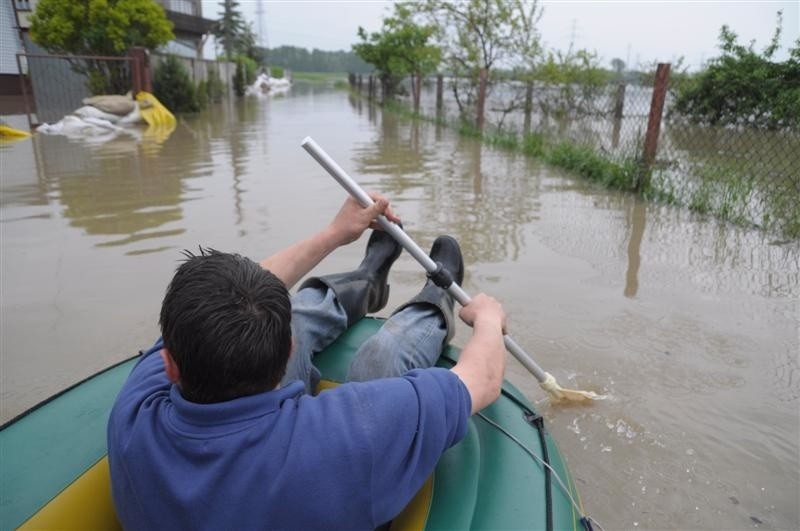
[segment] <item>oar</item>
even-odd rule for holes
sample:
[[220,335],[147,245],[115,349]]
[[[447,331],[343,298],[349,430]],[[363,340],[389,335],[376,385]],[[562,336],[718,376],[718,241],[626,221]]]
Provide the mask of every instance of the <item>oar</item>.
[[[543,370],[510,336],[505,333],[504,338],[505,347],[539,381],[541,387],[546,391],[556,400],[560,400],[579,402],[603,398],[593,392],[561,388],[552,375]],[[301,145],[340,185],[364,207],[372,205],[373,201],[365,191],[311,138],[306,136]],[[378,224],[397,241],[419,262],[429,275],[437,272],[437,264],[397,225],[391,222],[384,216],[379,216],[377,220]],[[447,289],[450,294],[463,306],[468,305],[472,298],[454,281]]]

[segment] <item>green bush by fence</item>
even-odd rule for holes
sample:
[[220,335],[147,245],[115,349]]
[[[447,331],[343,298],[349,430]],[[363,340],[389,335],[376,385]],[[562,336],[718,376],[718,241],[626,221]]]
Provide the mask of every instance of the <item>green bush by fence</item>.
[[173,112],[178,113],[196,112],[202,109],[198,100],[197,90],[191,79],[187,70],[174,55],[168,55],[165,60],[156,67],[153,82],[153,92],[160,102]]

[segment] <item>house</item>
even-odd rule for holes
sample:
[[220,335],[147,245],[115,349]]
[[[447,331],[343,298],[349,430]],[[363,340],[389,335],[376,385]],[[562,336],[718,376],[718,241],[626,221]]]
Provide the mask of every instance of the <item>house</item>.
[[198,59],[203,57],[203,46],[216,21],[203,18],[201,0],[157,0],[165,9],[167,17],[174,25],[173,32],[176,38],[163,47],[161,51]]
[[14,3],[8,0],[1,0],[0,5],[0,96],[13,96],[21,94],[21,89],[16,54],[23,51],[15,17]]
[[[168,19],[173,23],[175,38],[164,46],[162,51],[192,58],[201,58],[203,45],[215,22],[202,17],[202,0],[156,0],[165,10]],[[47,53],[31,41],[27,31],[30,26],[30,17],[36,7],[38,0],[0,0],[3,5],[4,14],[3,23],[3,44],[5,45],[6,22],[5,17],[6,4],[13,5],[15,26],[20,35],[25,51],[29,53]]]

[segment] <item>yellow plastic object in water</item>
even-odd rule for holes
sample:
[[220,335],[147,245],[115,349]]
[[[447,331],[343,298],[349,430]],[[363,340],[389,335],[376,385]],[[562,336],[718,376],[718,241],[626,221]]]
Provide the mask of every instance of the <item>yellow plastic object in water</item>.
[[0,141],[7,141],[20,140],[32,136],[28,132],[12,128],[12,127],[2,124],[0,124]]
[[176,120],[173,114],[165,107],[161,104],[155,96],[149,93],[143,91],[136,94],[136,99],[139,104],[139,110],[140,114],[147,124],[151,126],[167,126],[176,124]]

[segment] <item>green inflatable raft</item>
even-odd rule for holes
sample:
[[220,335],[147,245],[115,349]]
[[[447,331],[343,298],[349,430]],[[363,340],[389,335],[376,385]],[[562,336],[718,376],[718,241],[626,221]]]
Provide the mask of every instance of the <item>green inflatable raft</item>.
[[[466,438],[445,453],[432,476],[408,506],[390,525],[390,529],[540,529],[575,530],[592,528],[589,521],[583,518],[577,491],[555,443],[543,426],[542,419],[521,393],[506,381],[501,397],[493,404],[472,417]],[[91,377],[40,404],[0,428],[0,529],[119,529],[111,499],[106,452],[106,423],[114,398],[135,362],[134,357]],[[350,329],[332,345],[314,359],[323,376],[322,389],[342,383],[351,358],[362,342],[378,330],[383,321],[366,317]],[[459,350],[450,346],[442,355],[439,364],[444,367],[453,366]]]

